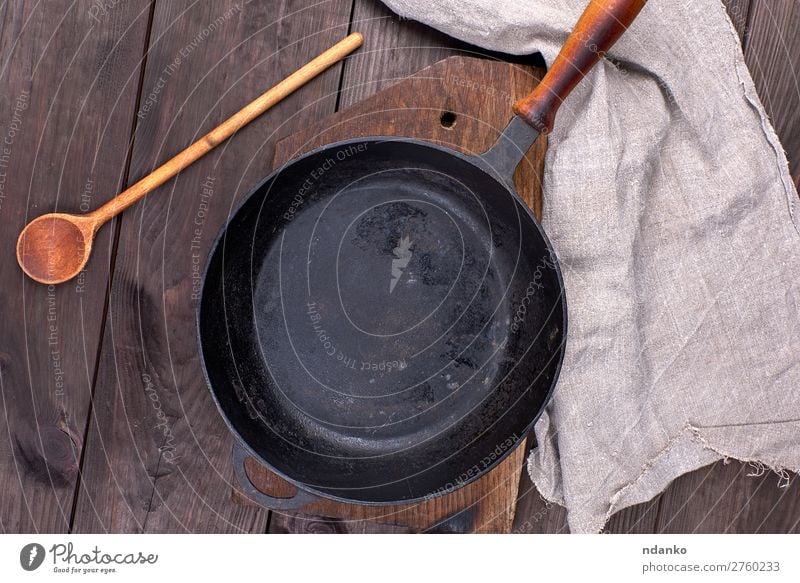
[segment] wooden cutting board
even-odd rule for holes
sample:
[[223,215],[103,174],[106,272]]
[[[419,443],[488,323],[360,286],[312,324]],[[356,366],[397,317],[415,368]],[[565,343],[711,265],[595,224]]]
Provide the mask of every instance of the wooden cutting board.
[[[532,89],[544,73],[541,69],[492,60],[457,56],[443,60],[350,108],[330,116],[277,143],[274,164],[275,168],[295,157],[321,145],[342,139],[377,135],[406,136],[429,140],[471,154],[483,152],[494,142],[512,116],[511,104]],[[422,530],[501,533],[510,532],[515,511],[520,474],[524,469],[526,448],[524,441],[498,466],[479,480],[443,497],[409,505],[376,507],[320,500],[303,507],[302,514],[353,521],[371,521]],[[546,142],[541,136],[517,169],[514,179],[518,192],[539,218],[541,210],[541,182]],[[248,459],[246,465],[251,480],[258,489],[275,496],[290,496],[295,488],[252,459]],[[242,503],[253,504],[236,491],[234,497]]]

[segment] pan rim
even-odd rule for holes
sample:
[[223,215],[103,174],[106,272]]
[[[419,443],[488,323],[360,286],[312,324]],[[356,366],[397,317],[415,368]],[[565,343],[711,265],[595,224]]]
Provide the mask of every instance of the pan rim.
[[[195,325],[197,348],[204,381],[218,412],[235,440],[234,447],[242,447],[261,464],[296,488],[318,497],[344,503],[372,506],[393,506],[420,503],[453,493],[485,476],[500,464],[528,438],[550,401],[561,374],[569,334],[567,300],[561,265],[552,243],[532,210],[517,192],[512,180],[505,181],[480,155],[467,154],[431,141],[400,136],[372,135],[336,141],[324,144],[286,161],[253,186],[228,214],[227,218],[215,236],[207,255],[198,292],[199,299],[195,313]],[[527,214],[544,242],[552,262],[559,287],[559,296],[562,306],[562,340],[558,347],[558,355],[552,380],[545,394],[542,406],[531,418],[514,445],[506,450],[478,472],[450,488],[441,488],[425,495],[399,500],[362,500],[357,498],[338,496],[311,486],[280,471],[254,450],[233,424],[223,409],[209,377],[202,341],[201,324],[208,272],[232,221],[255,194],[290,166],[325,151],[366,142],[399,142],[432,149],[455,157],[475,167],[500,185]],[[490,426],[497,424],[505,413]]]

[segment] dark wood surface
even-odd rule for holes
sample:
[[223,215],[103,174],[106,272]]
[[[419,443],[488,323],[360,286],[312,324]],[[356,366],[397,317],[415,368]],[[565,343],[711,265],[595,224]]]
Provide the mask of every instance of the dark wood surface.
[[[202,383],[193,336],[192,272],[233,205],[271,166],[276,143],[309,123],[353,104],[446,56],[481,52],[413,22],[397,19],[375,0],[272,2],[129,0],[117,3],[11,0],[0,6],[0,138],[14,133],[5,161],[0,203],[0,317],[5,325],[0,340],[0,472],[0,532],[190,532],[407,531],[403,527],[279,515],[231,499],[230,439]],[[364,31],[367,40],[360,54],[328,72],[100,232],[87,272],[77,281],[50,290],[24,279],[14,260],[14,240],[28,218],[53,210],[81,212],[81,205],[97,206],[199,136],[264,89],[346,34],[349,29]],[[772,473],[752,477],[749,465],[721,462],[679,478],[657,499],[614,515],[607,532],[797,532],[800,528],[800,486],[791,478],[787,487]],[[786,150],[795,181],[800,182],[799,0],[726,0],[759,93]],[[564,509],[543,503],[523,471],[514,526],[516,532],[566,532]]]
[[84,275],[75,281],[52,289],[25,278],[15,262],[15,239],[29,218],[51,211],[80,212],[82,203],[99,204],[117,193],[125,177],[140,71],[140,61],[148,30],[149,5],[145,0],[122,3],[100,23],[89,14],[90,2],[56,1],[44,5],[33,1],[5,3],[0,14],[0,131],[3,142],[3,196],[0,203],[0,278],[1,282],[0,389],[2,393],[0,426],[0,530],[7,532],[64,532],[70,528],[90,408],[99,343],[102,336],[113,227],[98,234],[93,261]]
[[782,142],[788,157],[790,169],[796,185],[800,184],[800,98],[800,0],[750,0],[744,29],[744,52],[747,63],[763,104]]
[[[231,502],[231,438],[215,408],[203,381],[195,342],[196,265],[203,266],[209,246],[236,201],[270,170],[276,139],[334,111],[342,65],[335,66],[270,111],[209,156],[196,163],[122,219],[106,331],[100,362],[93,420],[90,428],[74,527],[76,532],[106,529],[113,531],[189,532],[265,531],[268,511]],[[189,1],[156,2],[147,68],[143,81],[143,98],[162,85],[156,105],[138,119],[131,162],[131,181],[140,178],[167,157],[207,132],[249,100],[242,96],[256,96],[347,34],[350,2],[342,0],[320,4],[314,1],[286,3],[277,14],[271,3],[253,2],[237,11],[240,1],[204,3]],[[220,25],[181,61],[179,70],[170,76],[164,71],[209,25],[223,19]]]

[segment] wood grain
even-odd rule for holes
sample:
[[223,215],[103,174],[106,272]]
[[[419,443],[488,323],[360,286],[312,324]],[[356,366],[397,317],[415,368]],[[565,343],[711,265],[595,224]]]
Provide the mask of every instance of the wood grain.
[[375,0],[355,0],[353,13],[352,30],[362,31],[365,38],[364,46],[345,64],[339,109],[345,109],[445,58],[459,53],[464,44],[442,33],[415,21],[401,19],[380,2]]
[[5,3],[0,15],[0,181],[0,279],[3,283],[0,319],[4,324],[0,342],[0,467],[0,532],[65,532],[69,529],[98,350],[107,283],[111,228],[98,239],[96,256],[75,283],[49,288],[27,279],[16,263],[14,241],[27,221],[48,211],[78,211],[85,202],[102,203],[118,191],[124,173],[139,76],[139,61],[144,51],[149,12],[146,0],[127,1],[104,15],[92,15],[90,2],[53,1],[46,3],[19,0]]
[[[100,363],[93,421],[86,448],[83,485],[76,511],[76,532],[265,532],[268,512],[231,501],[231,438],[205,387],[197,355],[195,316],[197,285],[210,243],[227,218],[233,204],[270,170],[275,141],[281,136],[333,111],[342,67],[338,64],[304,87],[140,203],[124,214],[109,308],[108,330]],[[258,2],[198,2],[183,0],[156,4],[132,161],[132,180],[138,179],[310,59],[347,34],[350,0],[322,3],[306,1],[280,5]]]
[[567,521],[567,512],[563,507],[545,500],[539,493],[526,471],[522,471],[518,490],[519,494],[512,531],[515,534],[563,534],[569,532]]
[[679,477],[663,495],[662,506],[655,532],[665,533],[800,533],[800,482],[795,475],[780,476],[764,469],[737,462],[719,463]]
[[[517,509],[512,532],[519,534],[568,533],[567,512],[563,507],[549,502],[543,499],[528,476],[527,472],[523,472],[520,482]],[[606,525],[602,532],[606,534],[621,534],[652,533],[656,531],[661,498],[657,497],[649,502],[626,508],[614,514]]]
[[362,44],[363,36],[359,33],[352,33],[321,53],[254,99],[202,137],[89,215],[99,226],[140,200],[154,189],[163,184],[223,142],[245,126],[333,65],[339,62]]
[[743,41],[747,32],[747,28],[749,20],[750,8],[753,0],[723,0],[725,6],[728,14],[741,40]]
[[[314,117],[333,112],[341,68],[302,90],[194,170],[158,190],[151,201],[124,216],[118,268],[94,401],[96,415],[88,421],[98,345],[103,326],[105,290],[114,253],[114,227],[99,235],[94,256],[81,280],[53,292],[25,281],[13,258],[13,240],[27,220],[48,210],[81,211],[83,202],[102,203],[197,137],[323,47],[313,39],[329,33],[331,41],[345,34],[351,2],[284,4],[266,1],[243,5],[247,18],[233,14],[197,43],[194,39],[234,4],[155,1],[146,77],[140,79],[138,66],[148,37],[149,1],[129,0],[104,9],[91,0],[42,2],[10,0],[0,12],[0,137],[16,127],[10,155],[0,151],[0,170],[6,171],[0,196],[0,276],[4,282],[0,319],[21,324],[7,327],[0,341],[0,432],[8,437],[0,441],[0,532],[62,532],[68,529],[87,422],[91,429],[76,520],[76,531],[171,531],[192,530],[301,531],[404,531],[408,528],[368,522],[272,515],[229,501],[229,437],[211,408],[198,374],[193,342],[186,337],[191,311],[193,221],[201,204],[206,177],[213,177],[213,201],[199,240],[202,256],[232,202],[270,169],[274,143]],[[668,532],[797,532],[800,519],[800,498],[795,481],[788,489],[777,488],[777,476],[748,477],[748,467],[719,463],[680,478],[655,501],[615,514],[606,531],[623,532],[639,528]],[[723,0],[743,41],[745,55],[761,98],[784,144],[794,179],[800,182],[798,4],[797,0]],[[354,0],[352,29],[367,33],[363,54],[345,65],[340,106],[350,106],[438,59],[472,49],[420,24],[396,18],[378,0]],[[564,509],[543,503],[525,475],[521,475],[515,532],[567,532]],[[152,395],[157,395],[174,435],[171,443],[159,430]],[[57,315],[56,353],[50,345],[48,313],[53,304]],[[130,179],[126,182],[128,147],[137,121]],[[15,117],[16,100],[28,92],[28,107]],[[167,68],[183,49],[188,53],[175,71]],[[172,466],[162,460],[176,452],[184,458]]]
[[796,0],[753,0],[751,5],[745,38],[744,52],[746,61],[761,100],[780,139],[789,161],[790,171],[796,184],[800,186],[800,33],[800,3]]
[[[534,69],[499,62],[462,57],[452,57],[428,68],[355,106],[319,122],[280,142],[276,154],[275,166],[317,146],[344,138],[374,135],[394,135],[420,137],[473,154],[487,149],[495,140],[512,116],[511,105],[516,97],[529,91],[535,83]],[[347,505],[324,501],[314,502],[303,509],[306,514],[337,518],[342,522],[356,524],[368,521],[413,527],[418,530],[496,532],[510,532],[519,477],[524,461],[524,449],[519,447],[499,467],[480,480],[448,495],[419,504],[377,508],[360,505]],[[521,164],[515,177],[523,199],[534,208],[540,208],[541,184],[539,180],[546,144],[543,139],[532,148],[526,161]],[[248,466],[251,478],[263,491],[274,494],[285,493],[278,478],[254,463]],[[456,116],[452,127],[444,127],[441,118],[446,111]],[[284,524],[304,525],[304,522],[283,520]]]
[[346,520],[335,518],[273,512],[271,516],[268,533],[273,534],[407,534],[415,532],[411,527],[397,526],[378,523],[368,521]]

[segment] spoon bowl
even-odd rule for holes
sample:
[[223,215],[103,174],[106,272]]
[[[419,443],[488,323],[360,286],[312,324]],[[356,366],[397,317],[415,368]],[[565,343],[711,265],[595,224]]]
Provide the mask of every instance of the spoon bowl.
[[28,224],[20,234],[17,243],[17,255],[18,263],[26,274],[36,281],[46,284],[58,284],[75,277],[85,266],[90,256],[96,225],[96,221],[88,216],[73,215],[61,213],[51,213],[40,216]]

